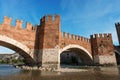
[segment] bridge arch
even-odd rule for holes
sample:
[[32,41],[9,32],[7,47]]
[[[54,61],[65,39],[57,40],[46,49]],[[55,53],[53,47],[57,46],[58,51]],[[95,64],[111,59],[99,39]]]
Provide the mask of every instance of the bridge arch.
[[0,35],[0,45],[11,49],[17,52],[25,59],[25,63],[29,65],[33,65],[35,61],[34,61],[33,57],[30,53],[30,49],[26,46],[19,42],[9,37],[4,35]]
[[[90,54],[90,52],[88,52],[88,50],[87,50],[83,47],[79,45],[72,44],[65,46],[64,48],[60,49],[59,54],[60,54],[60,57],[62,53],[66,52],[66,51],[72,51],[72,52],[75,52],[75,54],[77,54],[83,61],[84,64],[88,64],[88,65],[92,64],[92,61],[93,61],[92,55]],[[61,60],[61,59],[60,59]],[[61,61],[60,61],[61,62]]]

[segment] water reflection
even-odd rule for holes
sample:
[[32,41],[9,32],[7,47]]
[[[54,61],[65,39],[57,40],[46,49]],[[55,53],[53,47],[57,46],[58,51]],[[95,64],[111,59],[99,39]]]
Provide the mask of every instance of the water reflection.
[[0,76],[11,75],[20,71],[21,71],[21,69],[17,69],[15,68],[11,65],[1,64],[0,67]]
[[103,67],[105,68],[101,67],[103,68],[99,67],[91,67],[87,69],[89,71],[77,72],[66,72],[68,73],[64,72],[43,72],[35,70],[34,71],[24,70],[19,71],[16,73],[9,75],[5,76],[1,76],[0,79],[1,80],[120,80],[120,68],[117,68],[113,67],[109,68]]

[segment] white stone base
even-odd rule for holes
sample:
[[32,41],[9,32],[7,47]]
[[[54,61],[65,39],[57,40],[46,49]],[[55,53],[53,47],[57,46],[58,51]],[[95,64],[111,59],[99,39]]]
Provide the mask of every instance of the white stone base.
[[38,61],[39,64],[40,62],[41,66],[41,67],[46,68],[58,69],[60,64],[59,61],[59,56],[60,58],[59,53],[59,49],[41,49],[43,50],[39,50]]
[[94,57],[94,62],[95,64],[106,65],[116,65],[117,64],[116,61],[115,55],[97,55],[95,56]]

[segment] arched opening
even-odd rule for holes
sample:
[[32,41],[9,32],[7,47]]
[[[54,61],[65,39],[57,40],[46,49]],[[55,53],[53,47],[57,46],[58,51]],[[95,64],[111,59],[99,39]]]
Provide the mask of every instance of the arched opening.
[[24,58],[26,66],[27,65],[34,65],[35,63],[34,59],[30,56],[29,52],[29,48],[28,48],[24,45],[17,41],[6,36],[4,36],[0,35],[0,46],[3,46],[12,50],[18,53]]
[[24,64],[25,59],[20,55],[16,52],[8,48],[1,46],[0,47],[0,64],[11,64],[24,65],[25,63]]
[[89,55],[89,52],[87,50],[80,46],[76,45],[70,45],[64,48],[63,49],[60,54],[60,65],[61,67],[68,66],[79,66],[92,65],[92,57],[90,53]]

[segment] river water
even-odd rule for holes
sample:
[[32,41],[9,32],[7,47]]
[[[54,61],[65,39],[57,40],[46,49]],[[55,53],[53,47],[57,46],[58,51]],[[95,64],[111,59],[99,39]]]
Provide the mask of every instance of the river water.
[[68,72],[70,71],[66,72],[47,72],[41,71],[43,72],[36,70],[31,71],[27,70],[23,70],[14,68],[12,65],[7,65],[3,64],[1,65],[0,66],[0,80],[120,80],[120,70],[119,66],[118,68],[113,67],[107,68],[109,67],[105,68],[107,67],[102,68],[98,67],[87,67],[89,68],[84,67],[86,68],[82,67],[83,68],[85,69],[82,72],[82,68],[80,72]]

